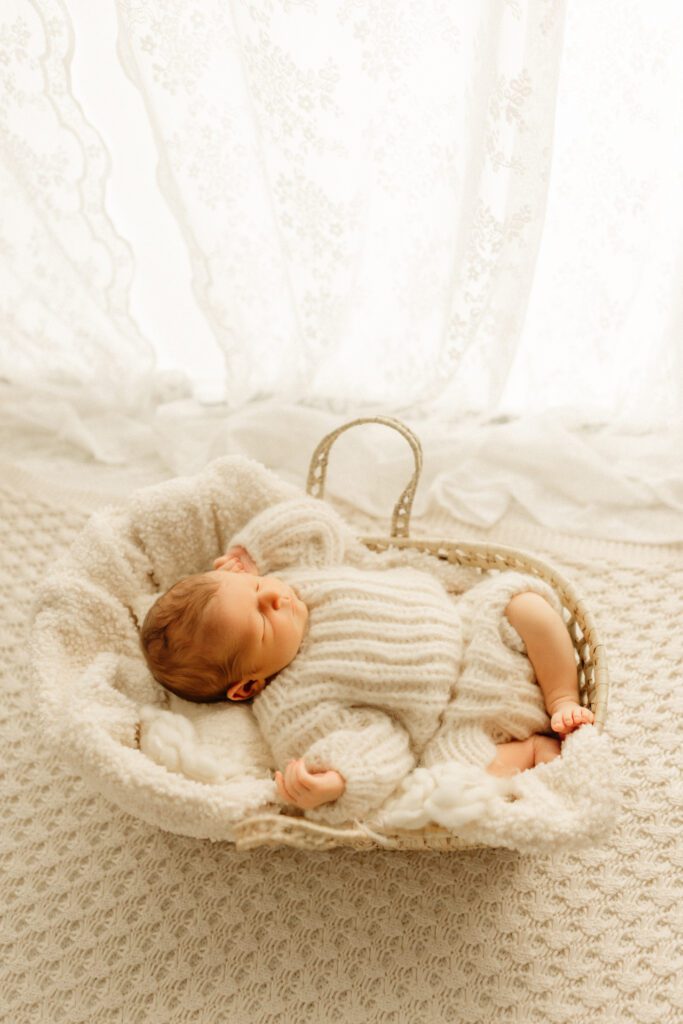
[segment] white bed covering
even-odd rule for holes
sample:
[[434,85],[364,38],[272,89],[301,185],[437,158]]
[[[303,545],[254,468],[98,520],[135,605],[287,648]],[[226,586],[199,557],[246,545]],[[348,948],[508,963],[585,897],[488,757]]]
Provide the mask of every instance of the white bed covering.
[[[63,553],[98,501],[87,466],[61,467],[61,486],[50,487],[6,465],[0,484],[1,646],[4,699],[1,720],[5,773],[1,780],[4,827],[0,844],[0,896],[3,906],[0,982],[4,1015],[14,1023],[161,1024],[293,1020],[303,1024],[355,1020],[376,1024],[506,1021],[529,1024],[677,1024],[683,1010],[680,987],[680,841],[683,807],[680,667],[683,660],[683,561],[680,548],[587,542],[530,526],[497,528],[489,539],[535,550],[575,579],[595,612],[608,649],[612,685],[607,726],[623,787],[623,807],[608,841],[592,849],[548,855],[484,849],[465,854],[340,850],[317,854],[288,849],[239,852],[229,845],[170,834],[122,811],[97,794],[37,737],[34,675],[28,657],[28,613],[48,566]],[[444,520],[415,523],[416,533],[473,537],[472,529]]]
[[[251,813],[285,810],[275,788],[266,746],[254,744],[254,728],[247,734],[233,707],[207,707],[201,717],[182,715],[184,702],[176,702],[175,715],[165,690],[152,679],[139,648],[138,627],[152,599],[183,575],[208,569],[239,529],[261,509],[296,495],[296,489],[259,464],[238,455],[214,460],[199,475],[177,478],[134,492],[124,505],[95,513],[61,561],[48,568],[37,594],[32,641],[41,719],[47,742],[98,791],[129,812],[174,833],[216,840],[233,840],[235,824]],[[378,828],[419,828],[431,822],[453,829],[472,842],[535,851],[582,845],[602,839],[612,825],[619,803],[608,738],[587,726],[566,741],[560,759],[509,780],[493,779],[480,767],[432,763],[404,779],[397,764],[396,785],[403,787],[366,821],[353,823]],[[390,554],[390,558],[437,571],[463,587],[470,580],[456,569],[416,551]],[[204,734],[224,743],[220,761],[204,743]],[[496,697],[489,713],[492,723],[504,730]],[[537,716],[536,707],[523,705],[532,733]],[[385,557],[367,551],[368,569]],[[243,706],[242,720],[252,712]]]

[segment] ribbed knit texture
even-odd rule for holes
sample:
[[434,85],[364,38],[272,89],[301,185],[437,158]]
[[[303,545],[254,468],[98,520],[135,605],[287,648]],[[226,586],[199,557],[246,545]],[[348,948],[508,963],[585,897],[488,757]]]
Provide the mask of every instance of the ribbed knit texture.
[[336,768],[346,780],[345,794],[335,802],[306,813],[309,817],[334,823],[359,817],[381,804],[410,769],[436,728],[456,680],[461,646],[457,611],[439,584],[422,573],[408,569],[388,569],[376,573],[342,566],[287,574],[309,607],[309,627],[298,655],[253,702],[254,713],[280,767],[290,758],[303,757],[310,768]]
[[254,714],[279,766],[283,771],[289,759],[303,757],[308,769],[335,769],[343,775],[347,787],[340,799],[305,812],[309,818],[335,824],[361,817],[380,805],[416,763],[418,754],[435,731],[457,676],[461,647],[457,612],[440,583],[419,570],[390,568],[374,571],[341,564],[348,552],[366,555],[353,534],[329,505],[315,499],[295,499],[274,505],[258,514],[231,542],[245,546],[263,574],[274,570],[295,588],[310,610],[303,644],[295,658],[254,701]]
[[458,607],[463,635],[463,657],[456,689],[456,698],[447,705],[438,731],[423,753],[422,762],[427,767],[447,760],[484,767],[495,757],[495,744],[528,737],[531,733],[547,731],[550,726],[541,691],[521,638],[505,616],[505,607],[515,595],[529,590],[540,594],[561,615],[562,607],[560,600],[548,584],[529,575],[517,572],[503,572],[479,584],[459,598]]
[[[281,557],[304,552],[309,568],[338,560],[344,551],[350,568],[374,570],[400,565],[420,570],[428,557],[396,551],[379,554],[368,550],[326,503],[305,496],[264,467],[238,455],[217,459],[194,477],[176,478],[135,492],[124,505],[97,510],[59,562],[49,559],[35,596],[31,636],[37,688],[36,713],[43,740],[111,801],[154,825],[185,835],[233,840],[233,824],[256,809],[275,810],[283,808],[272,776],[246,758],[242,775],[233,773],[212,785],[200,784],[210,766],[200,749],[181,759],[166,742],[163,755],[150,732],[149,710],[169,708],[169,694],[151,676],[140,651],[138,625],[150,601],[184,574],[203,571],[258,514],[283,502],[292,502],[285,522],[271,520],[283,546]],[[438,564],[439,580],[454,593],[461,593],[479,578],[476,571]],[[181,767],[190,763],[202,771],[187,776]],[[393,771],[397,784],[403,775],[399,758]],[[318,526],[311,528],[311,509],[318,518]]]
[[432,575],[413,568],[362,569],[339,564],[349,555],[362,559],[355,537],[331,506],[314,499],[292,499],[263,510],[231,540],[247,549],[263,574],[274,571],[293,586],[309,607],[309,623],[300,651],[254,701],[253,711],[278,767],[284,771],[288,760],[302,757],[309,769],[335,769],[345,778],[346,788],[340,799],[305,812],[307,818],[333,824],[363,818],[378,808],[419,762],[429,766],[447,759],[483,767],[495,757],[495,742],[524,737],[550,726],[540,691],[520,638],[504,617],[505,606],[514,594],[535,588],[559,611],[562,607],[550,587],[520,573],[505,573],[480,583],[455,602]]

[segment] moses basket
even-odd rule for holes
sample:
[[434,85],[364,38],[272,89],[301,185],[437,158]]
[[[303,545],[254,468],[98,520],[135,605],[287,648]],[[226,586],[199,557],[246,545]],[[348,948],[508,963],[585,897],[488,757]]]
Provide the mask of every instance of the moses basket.
[[[189,779],[150,759],[141,748],[141,707],[168,702],[168,694],[151,678],[139,648],[139,618],[134,609],[136,589],[146,591],[147,599],[171,585],[183,573],[202,571],[224,550],[226,526],[221,520],[223,494],[204,507],[196,492],[179,478],[135,493],[124,505],[95,513],[69,552],[46,577],[35,599],[32,649],[40,699],[39,709],[45,736],[94,789],[127,812],[171,832],[233,843],[242,850],[262,846],[286,846],[319,850],[337,847],[458,851],[482,845],[434,823],[418,829],[371,829],[358,822],[335,828],[307,820],[303,812],[290,808],[287,812],[262,796],[275,785],[265,778],[249,780],[254,799],[240,802],[239,778],[215,784]],[[475,568],[482,576],[508,569],[532,574],[549,584],[559,597],[576,656],[581,703],[595,713],[594,731],[601,734],[607,712],[608,676],[604,647],[591,614],[569,580],[541,559],[507,546],[410,537],[411,509],[423,464],[419,440],[403,423],[390,417],[367,417],[350,421],[324,437],[312,455],[306,486],[309,495],[323,500],[330,448],[341,433],[358,424],[381,423],[396,430],[408,441],[414,457],[414,473],[393,509],[390,535],[362,537],[363,544],[373,551],[419,551],[432,559]],[[301,491],[279,482],[272,472],[240,456],[218,459],[227,515],[237,509],[244,523],[265,503],[271,486],[280,487],[280,499]],[[189,522],[199,538],[190,563],[179,563],[173,536],[154,535],[156,501],[178,509],[178,524]],[[256,506],[240,510],[238,488],[233,495],[224,482],[249,472],[255,477],[248,491]]]

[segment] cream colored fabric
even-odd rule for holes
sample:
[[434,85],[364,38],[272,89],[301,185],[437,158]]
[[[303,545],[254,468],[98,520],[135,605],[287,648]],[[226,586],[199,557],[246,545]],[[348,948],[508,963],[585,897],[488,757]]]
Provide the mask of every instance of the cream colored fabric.
[[344,794],[332,803],[305,812],[312,821],[339,824],[364,817],[379,807],[412,768],[436,729],[457,681],[462,645],[458,612],[439,580],[410,566],[371,568],[377,558],[359,543],[343,520],[327,502],[306,498],[274,504],[252,520],[232,540],[246,547],[261,573],[276,572],[293,585],[308,607],[309,615],[301,647],[296,656],[253,702],[254,715],[273,752],[276,766],[284,771],[288,761],[302,756],[310,769],[335,769],[345,778]]
[[[507,572],[481,580],[471,570],[451,571],[467,591],[454,599],[431,573],[433,562],[422,571],[411,566],[371,568],[377,560],[356,539],[342,519],[327,502],[308,498],[283,501],[265,509],[230,540],[246,548],[262,573],[276,572],[293,585],[309,607],[309,620],[301,648],[294,659],[253,702],[254,715],[281,771],[290,759],[302,757],[309,769],[336,769],[345,779],[345,792],[335,802],[304,812],[310,820],[333,824],[365,819],[377,810],[418,763],[428,768],[445,761],[482,769],[495,757],[495,744],[547,730],[551,724],[522,641],[503,613],[513,595],[530,590],[538,592],[561,614],[561,603],[548,584],[521,573]],[[451,786],[450,807],[459,808],[458,784]],[[551,823],[543,822],[534,840],[539,844]],[[611,784],[602,776],[601,787],[616,802]],[[506,833],[502,821],[495,832]]]
[[[183,575],[207,570],[230,543],[245,543],[262,569],[284,564],[284,575],[298,583],[311,612],[301,652],[254,702],[253,712],[276,768],[301,755],[311,769],[337,768],[347,782],[339,800],[305,812],[312,821],[335,825],[361,823],[380,808],[425,753],[425,766],[452,761],[483,770],[494,755],[494,739],[524,738],[549,723],[528,659],[504,643],[500,629],[507,598],[525,589],[536,589],[561,608],[549,587],[513,572],[484,582],[474,569],[448,566],[448,588],[465,590],[464,621],[440,580],[411,566],[412,552],[395,551],[385,559],[362,544],[330,504],[296,491],[263,466],[235,456],[212,461],[200,474],[135,491],[124,505],[94,514],[66,555],[47,571],[36,598],[32,645],[42,734],[65,761],[121,808],[171,832],[214,840],[233,839],[235,823],[258,811],[278,811],[283,803],[272,776],[261,763],[250,763],[251,750],[236,739],[229,765],[206,757],[191,722],[179,721],[179,744],[168,741],[168,693],[152,679],[140,651],[138,623],[151,594],[162,592]],[[570,764],[561,759],[557,771],[563,795],[515,792],[513,806],[480,807],[495,845],[547,849],[601,839],[619,802],[610,774],[589,775],[580,788],[573,784]],[[460,812],[461,786],[447,787],[448,812]],[[505,822],[511,809],[520,826],[507,839]],[[365,614],[382,632],[368,635]],[[593,809],[590,815],[577,814],[583,800]]]
[[[50,488],[5,471],[0,486],[0,594],[2,673],[3,830],[0,840],[0,897],[3,905],[0,980],[3,1015],[14,1024],[61,1020],[65,1024],[190,1024],[289,1021],[308,1024],[355,1018],[367,1024],[447,1024],[464,1018],[475,1024],[505,1021],[527,1024],[677,1024],[681,1008],[679,989],[681,774],[681,635],[671,624],[683,620],[683,561],[680,550],[588,543],[529,527],[489,538],[532,548],[574,578],[595,612],[607,646],[612,684],[607,726],[624,784],[624,810],[609,841],[595,849],[546,857],[488,850],[460,854],[334,851],[320,855],[285,849],[241,853],[224,844],[172,835],[118,810],[45,749],[36,733],[35,691],[28,656],[27,618],[37,583],[84,523],[83,496],[71,499],[66,489]],[[446,524],[418,523],[418,533],[443,534]],[[86,490],[88,470],[76,481]]]
[[[259,763],[242,762],[242,772],[227,769],[211,788],[202,784],[213,768],[200,749],[184,757],[158,755],[159,730],[142,745],[155,759],[145,756],[138,748],[139,737],[150,717],[142,709],[168,707],[167,692],[152,679],[140,652],[138,622],[151,596],[167,589],[182,575],[207,569],[242,527],[263,509],[303,493],[261,465],[236,455],[215,460],[195,477],[177,478],[135,492],[127,503],[96,511],[60,563],[48,565],[36,596],[32,657],[39,696],[37,714],[46,740],[61,752],[64,762],[74,768],[117,805],[148,822],[177,833],[215,840],[232,839],[234,823],[255,810],[279,811],[281,804],[272,775]],[[370,566],[387,562],[354,540],[355,556]],[[464,576],[457,568],[448,574],[452,582]],[[339,527],[341,521],[330,509],[327,517]],[[395,770],[395,785],[406,772]],[[192,739],[192,730],[183,726],[187,738]],[[189,765],[189,776],[178,768]]]
[[250,810],[279,808],[275,783],[267,773],[246,770],[211,787],[167,769],[142,754],[138,747],[141,709],[149,705],[167,706],[166,691],[153,679],[142,657],[136,611],[147,596],[167,590],[180,576],[208,569],[236,530],[269,503],[296,495],[296,490],[262,466],[237,456],[215,460],[202,474],[191,478],[178,478],[135,492],[121,508],[106,508],[92,516],[66,555],[56,564],[48,566],[36,595],[32,655],[40,701],[37,709],[44,736],[70,765],[119,806],[151,823],[181,834],[213,839],[232,839],[232,824]]

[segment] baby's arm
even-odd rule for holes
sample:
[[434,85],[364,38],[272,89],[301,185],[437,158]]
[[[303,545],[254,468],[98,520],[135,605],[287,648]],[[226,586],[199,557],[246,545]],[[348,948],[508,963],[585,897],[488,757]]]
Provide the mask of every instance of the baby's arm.
[[[315,777],[319,773],[333,772],[341,777],[345,788],[334,798],[330,795],[324,804],[305,807],[309,819],[330,824],[337,824],[364,817],[381,806],[402,780],[415,767],[416,761],[411,748],[408,734],[398,721],[379,709],[362,706],[350,707],[336,707],[331,730],[306,747],[302,744],[300,748],[305,769]],[[295,769],[289,768],[290,774],[296,775]],[[287,782],[287,768],[285,768],[285,786]]]
[[325,502],[317,498],[303,497],[280,502],[264,510],[250,520],[231,540],[231,545],[225,557],[235,554],[235,548],[242,548],[262,575],[295,564],[317,567],[342,563],[348,550],[364,550],[363,545],[339,515]]

